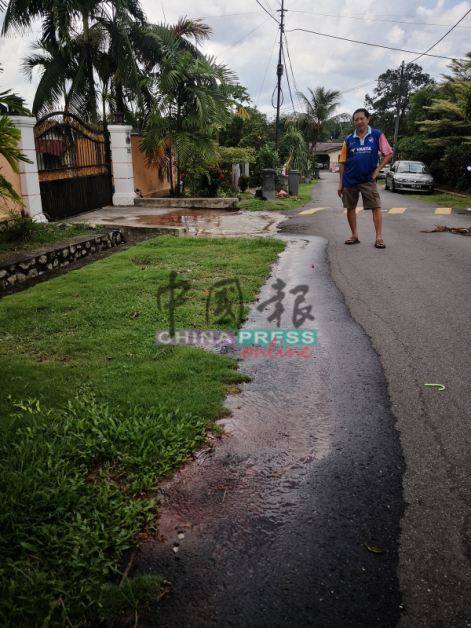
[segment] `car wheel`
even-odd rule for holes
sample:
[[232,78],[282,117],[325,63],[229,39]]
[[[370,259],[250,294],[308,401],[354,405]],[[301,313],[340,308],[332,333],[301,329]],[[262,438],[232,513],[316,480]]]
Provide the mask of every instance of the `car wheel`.
[[391,183],[391,192],[394,193],[396,192],[396,189],[394,179],[393,179]]
[[390,189],[387,181],[388,181],[386,176],[385,183],[385,190],[389,190]]
[[433,189],[435,188],[431,188],[429,192],[430,195],[433,195],[435,190]]

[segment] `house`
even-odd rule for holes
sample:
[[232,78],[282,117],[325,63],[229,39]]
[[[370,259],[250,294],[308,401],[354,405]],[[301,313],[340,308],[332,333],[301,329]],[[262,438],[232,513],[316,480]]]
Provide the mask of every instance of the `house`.
[[317,163],[322,163],[324,168],[329,169],[331,162],[339,163],[340,154],[343,146],[343,142],[319,142],[314,145],[310,144],[309,149],[311,155],[315,156]]

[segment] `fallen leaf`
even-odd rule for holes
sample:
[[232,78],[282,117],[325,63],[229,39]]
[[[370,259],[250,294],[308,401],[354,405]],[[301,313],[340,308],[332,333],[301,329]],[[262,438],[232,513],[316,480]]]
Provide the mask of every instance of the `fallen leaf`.
[[137,317],[140,313],[141,312],[136,312],[132,315],[131,319],[133,319]]
[[384,550],[383,550],[379,548],[368,545],[365,541],[364,544],[368,550],[374,553],[383,553]]
[[73,296],[75,297],[74,298],[78,297],[80,295],[77,294]]
[[313,265],[310,266],[313,268],[315,268],[315,266]]

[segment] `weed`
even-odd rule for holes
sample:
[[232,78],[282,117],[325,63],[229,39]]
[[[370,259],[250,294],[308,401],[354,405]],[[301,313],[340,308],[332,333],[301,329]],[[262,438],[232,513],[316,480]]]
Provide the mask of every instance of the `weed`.
[[275,198],[274,200],[266,201],[259,199],[245,200],[239,204],[239,208],[244,210],[257,211],[287,210],[299,208],[304,204],[312,200],[311,197],[312,190],[317,183],[317,180],[309,184],[300,183],[298,197],[290,197],[283,199]]
[[[36,625],[63,625],[64,608],[73,625],[83,625],[98,612],[97,591],[104,576],[116,569],[115,558],[133,544],[139,531],[146,525],[152,527],[157,511],[156,500],[145,496],[157,487],[159,480],[186,459],[205,439],[207,423],[195,415],[163,411],[159,408],[133,407],[122,413],[98,403],[92,394],[79,395],[63,409],[43,409],[36,399],[15,404],[8,433],[0,448],[0,551],[2,558],[0,573],[0,615],[3,626]],[[134,591],[128,586],[124,591]]]

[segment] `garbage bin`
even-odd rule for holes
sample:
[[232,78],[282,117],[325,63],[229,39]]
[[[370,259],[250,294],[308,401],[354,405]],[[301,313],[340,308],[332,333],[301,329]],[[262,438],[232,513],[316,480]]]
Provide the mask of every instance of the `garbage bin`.
[[319,175],[319,169],[315,169],[314,173],[314,177],[315,179],[319,179],[320,178]]
[[298,196],[299,192],[299,181],[301,172],[297,170],[288,170],[289,190],[289,194],[294,196]]
[[310,183],[311,181],[311,173],[309,169],[308,168],[305,172],[305,183]]
[[276,171],[273,169],[261,169],[262,189],[262,197],[266,200],[275,200],[275,179]]

